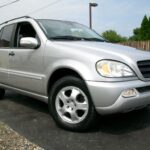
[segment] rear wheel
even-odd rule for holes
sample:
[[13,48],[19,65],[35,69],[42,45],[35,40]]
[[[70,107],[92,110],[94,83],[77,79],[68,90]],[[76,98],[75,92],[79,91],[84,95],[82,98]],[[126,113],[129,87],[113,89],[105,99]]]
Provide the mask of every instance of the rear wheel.
[[89,129],[95,119],[96,115],[96,113],[89,93],[84,82],[80,79],[75,77],[69,76],[65,77],[64,77],[57,81],[52,88],[49,98],[49,107],[52,115],[57,124],[62,127],[69,130],[76,131],[83,131]]
[[4,98],[3,97],[5,96],[5,90],[0,88],[0,100]]

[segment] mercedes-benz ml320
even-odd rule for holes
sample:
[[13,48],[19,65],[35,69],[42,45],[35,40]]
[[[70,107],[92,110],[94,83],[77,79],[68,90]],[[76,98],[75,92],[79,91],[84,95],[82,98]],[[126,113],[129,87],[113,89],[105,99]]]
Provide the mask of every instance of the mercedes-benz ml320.
[[150,53],[132,48],[115,44],[112,44],[106,41],[95,32],[83,25],[77,23],[65,21],[38,19],[37,20],[29,17],[23,17],[7,21],[0,25],[0,90],[0,98],[2,99],[5,93],[5,89],[10,89],[26,95],[30,96],[48,103],[49,108],[52,116],[58,125],[66,129],[77,131],[82,131],[88,129],[93,124],[97,114],[107,114],[127,112],[135,109],[139,109],[148,106],[150,103]]

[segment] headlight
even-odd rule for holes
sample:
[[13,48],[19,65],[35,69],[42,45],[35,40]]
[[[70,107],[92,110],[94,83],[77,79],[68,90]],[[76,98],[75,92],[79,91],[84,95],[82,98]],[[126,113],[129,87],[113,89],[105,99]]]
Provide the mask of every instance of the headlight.
[[106,60],[101,60],[103,61],[99,61],[96,65],[96,68],[99,74],[100,73],[102,76],[111,78],[115,77],[113,78],[120,77],[134,77],[135,75],[133,71],[126,65],[122,63],[116,61]]

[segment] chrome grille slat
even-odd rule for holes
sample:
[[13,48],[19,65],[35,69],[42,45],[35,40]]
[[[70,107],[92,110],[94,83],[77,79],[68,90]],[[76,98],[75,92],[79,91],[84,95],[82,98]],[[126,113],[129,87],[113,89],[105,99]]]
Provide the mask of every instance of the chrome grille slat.
[[139,69],[141,72],[144,78],[150,78],[150,60],[146,60],[144,61],[138,61],[137,64],[139,68]]

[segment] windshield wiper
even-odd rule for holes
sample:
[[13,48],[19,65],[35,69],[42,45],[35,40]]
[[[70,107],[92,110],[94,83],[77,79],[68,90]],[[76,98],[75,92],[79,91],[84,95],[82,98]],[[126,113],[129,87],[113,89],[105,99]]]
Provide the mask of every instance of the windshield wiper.
[[77,40],[86,41],[92,41],[105,42],[105,40],[97,38],[87,38],[83,37],[69,36],[54,36],[56,37],[51,37],[48,39],[55,40],[72,40],[79,41]]
[[105,42],[105,40],[104,39],[94,38],[86,38],[86,40],[93,41],[101,42]]
[[82,38],[73,36],[54,36],[56,37],[51,37],[48,39],[55,40],[82,40]]

